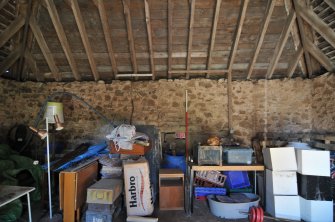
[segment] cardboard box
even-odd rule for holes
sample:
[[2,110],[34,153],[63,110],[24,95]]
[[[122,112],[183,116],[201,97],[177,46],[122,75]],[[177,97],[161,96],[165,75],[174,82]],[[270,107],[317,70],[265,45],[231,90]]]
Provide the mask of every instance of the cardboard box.
[[264,165],[265,163],[266,168],[275,171],[295,171],[297,170],[297,166],[295,152],[293,147],[280,147],[276,148],[267,148],[263,149]]
[[333,220],[333,201],[323,201],[307,200],[301,197],[299,197],[300,201],[300,207],[301,217],[304,221],[323,222],[332,222]]
[[297,171],[302,174],[304,175],[325,176],[329,177],[330,175],[330,152],[325,150],[307,149],[295,149],[296,153],[297,163],[298,168]]
[[113,142],[111,140],[110,143],[110,153],[115,154],[121,154],[138,155],[143,155],[150,150],[150,146],[145,146],[137,144],[133,144],[132,148],[134,149],[130,150],[119,148],[121,149],[117,150]]
[[293,220],[298,220],[299,222],[301,218],[300,213],[300,203],[299,196],[287,196],[273,195],[272,193],[266,192],[266,211],[271,215],[274,217]]
[[97,182],[91,186],[87,189],[87,198],[86,202],[89,203],[109,204],[113,204],[114,201],[119,197],[123,190],[123,181],[120,179],[101,179],[101,180]]
[[266,169],[266,190],[270,192],[275,195],[298,195],[297,183],[297,179],[296,172],[294,171],[273,171]]
[[152,214],[154,209],[152,196],[150,184],[149,169],[149,165],[147,161],[143,157],[137,161],[125,161],[123,164],[124,172],[125,194],[126,198],[127,214],[129,216],[143,216]]
[[331,177],[317,176],[303,175],[299,173],[297,173],[298,183],[298,195],[308,200],[310,200],[329,201],[333,199],[332,197],[331,182]]

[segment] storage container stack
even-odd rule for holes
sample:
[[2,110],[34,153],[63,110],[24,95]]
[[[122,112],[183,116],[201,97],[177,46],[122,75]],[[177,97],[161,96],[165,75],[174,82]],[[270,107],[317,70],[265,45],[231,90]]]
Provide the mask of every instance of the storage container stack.
[[330,152],[328,151],[312,149],[296,149],[297,163],[298,167],[298,171],[297,175],[298,179],[298,190],[300,201],[300,206],[301,218],[305,221],[318,221],[322,222],[333,221],[333,205],[331,188],[330,167]]
[[284,147],[282,148],[267,148],[263,149],[264,162],[266,169],[266,198],[265,202],[266,206],[266,211],[270,214],[275,217],[288,219],[293,220],[301,220],[300,211],[300,202],[298,194],[297,183],[297,164],[296,160],[295,151],[293,147]]
[[120,179],[101,179],[87,189],[87,201],[86,222],[93,222],[97,221],[102,222],[112,222],[114,216],[117,216],[122,206],[122,199],[121,194],[123,191],[123,181]]

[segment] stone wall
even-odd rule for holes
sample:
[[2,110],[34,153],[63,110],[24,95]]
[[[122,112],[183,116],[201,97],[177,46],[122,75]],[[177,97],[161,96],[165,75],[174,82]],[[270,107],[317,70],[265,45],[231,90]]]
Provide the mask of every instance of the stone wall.
[[[141,82],[118,81],[108,84],[91,82],[53,83],[16,82],[2,79],[0,83],[1,118],[0,137],[1,141],[5,140],[9,128],[17,123],[33,125],[39,110],[47,96],[55,92],[69,92],[78,96],[104,115],[115,124],[126,123],[150,125],[155,125],[162,132],[185,131],[185,90],[188,90],[189,125],[191,144],[204,140],[211,135],[226,136],[228,131],[227,96],[227,80],[208,80],[204,79],[180,80],[165,80]],[[302,132],[309,132],[313,129],[319,130],[329,130],[332,128],[324,125],[335,116],[333,108],[325,104],[330,100],[334,101],[334,90],[329,93],[334,87],[334,80],[331,84],[327,79],[319,78],[312,80],[298,78],[289,80],[233,81],[233,125],[235,138],[246,145],[250,145],[250,139],[258,132],[285,132],[289,133]],[[72,146],[88,141],[95,141],[102,140],[109,131],[107,123],[94,112],[73,96],[64,95],[55,97],[53,101],[60,101],[64,103],[65,130],[57,134],[57,138],[68,142]],[[316,113],[315,106],[324,108]],[[322,117],[326,112],[327,120]],[[311,100],[317,105],[312,106]],[[44,127],[42,122],[39,127]],[[319,119],[313,122],[313,118]],[[326,98],[321,96],[327,94]],[[314,129],[311,123],[315,124]]]

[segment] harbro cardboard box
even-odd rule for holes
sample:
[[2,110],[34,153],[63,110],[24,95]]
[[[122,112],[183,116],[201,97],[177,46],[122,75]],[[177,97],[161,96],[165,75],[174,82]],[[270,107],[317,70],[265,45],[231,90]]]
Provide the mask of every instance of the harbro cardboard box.
[[154,209],[151,190],[150,186],[149,167],[148,161],[142,158],[137,161],[123,161],[124,175],[125,191],[127,211],[127,216],[141,216],[148,215],[152,214]]

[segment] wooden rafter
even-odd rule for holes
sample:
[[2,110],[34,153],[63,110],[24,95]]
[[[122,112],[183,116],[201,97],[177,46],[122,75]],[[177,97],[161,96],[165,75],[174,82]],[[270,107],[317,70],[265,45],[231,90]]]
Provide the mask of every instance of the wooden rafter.
[[332,0],[324,0],[324,2],[326,2],[335,12],[335,2]]
[[249,1],[250,0],[242,0],[241,6],[241,10],[238,21],[238,24],[236,28],[234,40],[231,51],[228,61],[228,64],[227,69],[229,70],[228,72],[228,76],[230,72],[231,73],[232,68],[237,50],[238,45],[242,30],[243,24],[245,19],[247,8]]
[[297,12],[306,22],[312,26],[314,30],[318,32],[327,42],[335,48],[335,33],[323,20],[319,18],[317,14],[313,12],[313,10],[303,5],[301,1],[295,1],[295,7]]
[[307,50],[308,50],[310,54],[312,54],[314,58],[322,64],[327,70],[327,71],[331,72],[335,71],[335,66],[329,58],[325,55],[324,54],[317,46],[315,46],[311,40],[306,40],[306,42]]
[[269,66],[267,71],[266,76],[267,79],[271,79],[278,62],[283,50],[288,38],[291,29],[294,22],[296,18],[296,14],[293,9],[292,9],[286,21],[284,28],[281,33],[279,40],[274,51],[273,56],[270,61]]
[[[194,16],[195,6],[195,0],[190,0],[191,4],[190,10],[190,14],[189,31],[188,41],[187,58],[187,62],[186,66],[187,70],[190,70],[191,56],[192,51],[193,33]],[[186,73],[186,79],[189,79],[189,73]]]
[[77,65],[74,58],[68,41],[64,30],[59,17],[56,7],[53,0],[45,0],[46,6],[55,29],[59,40],[64,51],[66,57],[73,73],[75,79],[78,81],[82,78],[81,77],[78,71]]
[[8,0],[2,0],[0,4],[0,10],[6,5],[8,4]]
[[27,65],[28,65],[32,72],[35,76],[38,82],[39,81],[44,81],[44,76],[42,75],[40,75],[40,71],[37,65],[35,60],[34,60],[33,56],[28,49],[27,51],[26,49],[25,54],[25,60]]
[[137,63],[136,58],[136,54],[135,50],[134,39],[132,30],[132,26],[130,13],[129,6],[129,0],[122,0],[123,5],[124,9],[124,13],[126,21],[127,30],[129,47],[130,51],[132,64],[134,74],[135,72],[135,75],[138,71]]
[[154,57],[152,41],[152,37],[151,24],[150,19],[151,21],[150,14],[150,10],[148,2],[148,0],[144,0],[145,7],[146,23],[147,28],[148,42],[149,46],[150,60],[151,70],[152,76],[152,80],[155,80],[155,72]]
[[[173,0],[168,0],[168,71],[171,71],[172,63],[172,40],[173,18]],[[168,78],[171,78],[172,76],[170,72],[168,72]]]
[[216,70],[212,69],[214,70],[175,70],[167,71],[172,74],[172,73],[177,74],[187,73],[194,74],[207,74],[205,73],[214,74],[223,74],[228,72],[228,70]]
[[0,47],[1,47],[16,33],[21,29],[25,22],[25,20],[23,16],[18,16],[6,29],[2,34],[1,32],[0,39]]
[[17,61],[20,56],[21,50],[21,48],[19,47],[17,48],[13,51],[12,51],[10,55],[4,59],[0,65],[0,76],[4,74],[3,73]]
[[83,21],[84,21],[80,10],[79,5],[77,0],[72,0],[70,1],[69,2],[71,7],[76,21],[83,44],[88,58],[89,62],[95,81],[98,81],[100,77],[99,78],[99,73],[98,73],[96,64],[95,60],[93,56],[93,53],[90,42],[88,38],[87,32]]
[[303,48],[300,46],[292,59],[291,60],[289,64],[289,66],[287,70],[288,76],[288,78],[291,78],[292,77],[295,70],[299,62],[299,61],[303,54]]
[[49,48],[41,31],[34,17],[31,17],[30,20],[29,24],[31,29],[40,48],[49,67],[56,81],[60,81],[61,79],[61,77],[58,69],[56,65],[55,61]]
[[118,74],[117,65],[114,53],[112,41],[111,32],[108,21],[108,18],[106,10],[104,6],[103,0],[97,0],[97,5],[99,12],[103,30],[108,51],[109,57],[112,67],[114,77]]
[[260,28],[261,32],[259,34],[255,47],[252,58],[248,66],[247,71],[247,79],[250,79],[253,70],[254,64],[255,64],[259,53],[265,36],[268,26],[269,25],[271,16],[275,5],[275,1],[268,1],[267,9],[266,10],[262,25],[261,30]]
[[[217,0],[216,3],[215,13],[213,21],[211,35],[210,46],[208,51],[207,64],[207,68],[209,71],[211,64],[212,52],[213,52],[215,41],[216,34],[218,21],[219,20],[219,16],[221,4],[221,0]],[[206,76],[206,78],[209,78],[209,73],[207,73]]]

